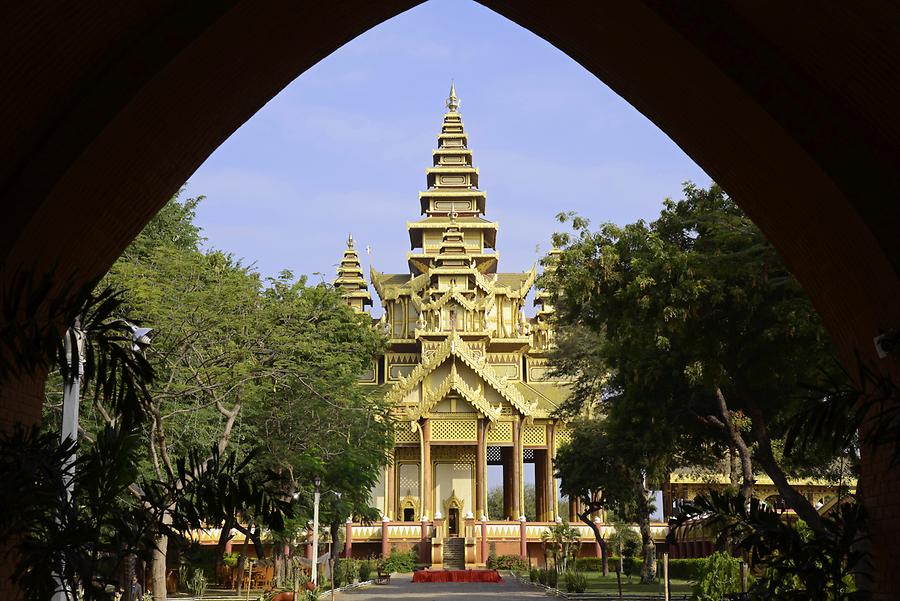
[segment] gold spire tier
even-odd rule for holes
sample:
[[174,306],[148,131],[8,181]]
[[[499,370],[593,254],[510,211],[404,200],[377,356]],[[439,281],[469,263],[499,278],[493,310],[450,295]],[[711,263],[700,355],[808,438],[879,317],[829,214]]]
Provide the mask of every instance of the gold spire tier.
[[365,280],[358,255],[355,249],[352,234],[347,238],[347,246],[337,270],[338,277],[333,281],[333,286],[340,291],[347,304],[357,313],[365,312],[367,306],[372,306],[372,299]]

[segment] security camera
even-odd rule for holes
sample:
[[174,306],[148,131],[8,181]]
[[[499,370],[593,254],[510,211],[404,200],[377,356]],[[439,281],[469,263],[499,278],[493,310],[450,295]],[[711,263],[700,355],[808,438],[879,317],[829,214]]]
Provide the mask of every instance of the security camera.
[[883,332],[874,338],[874,343],[878,357],[881,359],[900,356],[900,331],[893,329]]

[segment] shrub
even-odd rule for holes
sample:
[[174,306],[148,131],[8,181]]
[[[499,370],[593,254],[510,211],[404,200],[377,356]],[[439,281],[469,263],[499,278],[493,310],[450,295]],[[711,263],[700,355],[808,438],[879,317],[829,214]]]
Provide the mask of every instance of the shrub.
[[350,584],[358,581],[360,577],[360,562],[351,558],[345,559],[346,566],[345,570],[346,582]]
[[359,564],[359,577],[360,581],[365,581],[369,580],[372,570],[372,563],[368,560],[361,560]]
[[532,567],[529,571],[529,578],[530,582],[534,583],[539,581],[539,570],[536,568]]
[[225,566],[233,568],[237,566],[239,555],[237,552],[230,553],[225,552],[222,557],[222,562]]
[[741,583],[740,578],[740,560],[722,552],[717,552],[704,560],[700,577],[693,587],[693,599],[697,601],[717,601],[729,594],[739,592]]
[[486,564],[488,568],[499,570],[510,570],[516,572],[523,572],[529,569],[528,563],[519,556],[510,554],[512,555],[493,556],[489,555]]
[[378,567],[380,571],[388,573],[408,573],[414,570],[416,563],[416,559],[415,555],[412,551],[402,552],[392,548],[390,555],[386,558],[382,558],[379,562]]
[[[669,559],[668,573],[670,578],[694,581],[700,580],[706,565],[706,558],[690,558],[686,559]],[[658,562],[661,571],[662,562]]]
[[543,568],[539,570],[538,575],[538,582],[542,585],[546,586],[547,584],[548,576],[547,578],[548,570]]
[[564,574],[564,576],[566,591],[570,593],[581,593],[585,592],[587,585],[587,578],[582,574],[569,571]]
[[558,573],[554,570],[547,570],[547,586],[553,588],[557,588],[558,580]]
[[630,578],[634,574],[640,572],[641,569],[640,565],[636,567],[636,560],[631,556],[625,556],[623,559],[623,570],[624,574]]
[[202,569],[195,569],[193,572],[191,577],[188,582],[188,587],[194,597],[202,597],[206,590],[208,585],[206,577]]
[[[598,557],[581,557],[576,559],[575,565],[576,571],[590,571],[602,572],[602,559]],[[610,557],[609,565],[612,566],[612,560]]]

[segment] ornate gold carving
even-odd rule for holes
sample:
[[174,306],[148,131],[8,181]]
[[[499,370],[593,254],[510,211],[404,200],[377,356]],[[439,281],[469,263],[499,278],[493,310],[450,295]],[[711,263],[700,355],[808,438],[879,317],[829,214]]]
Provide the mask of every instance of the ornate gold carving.
[[555,444],[557,449],[571,441],[571,432],[568,428],[557,426],[555,430],[554,435]]
[[453,390],[457,392],[469,403],[492,421],[499,416],[501,410],[499,406],[495,407],[489,404],[484,396],[484,392],[481,385],[476,389],[471,388],[458,373],[454,362],[447,377],[435,388],[431,389],[427,381],[423,387],[423,401],[418,407],[409,410],[407,418],[413,421],[431,410]]
[[395,443],[417,443],[420,441],[417,433],[409,428],[398,426],[395,432]]
[[475,460],[475,453],[471,445],[434,445],[431,450],[431,456],[433,461],[450,462],[460,466],[471,465]]
[[477,431],[477,420],[431,420],[431,441],[449,441],[472,442],[476,441]]
[[[418,447],[399,447],[395,449],[395,457],[397,461],[418,461],[420,458],[420,452]],[[418,441],[418,434],[414,432],[417,443]]]
[[489,426],[487,432],[487,443],[513,443],[513,424],[510,422],[497,421]]
[[407,489],[406,494],[399,502],[399,515],[403,516],[405,509],[409,508],[413,509],[414,516],[413,521],[418,521],[420,517],[420,506],[418,498],[411,495],[411,489]]
[[443,501],[442,505],[443,505],[445,515],[449,515],[450,509],[456,508],[461,516],[463,515],[464,507],[464,500],[459,498],[455,494],[455,490],[452,490],[450,497]]
[[547,433],[545,425],[526,425],[523,429],[522,436],[524,445],[529,446],[545,446],[547,443]]

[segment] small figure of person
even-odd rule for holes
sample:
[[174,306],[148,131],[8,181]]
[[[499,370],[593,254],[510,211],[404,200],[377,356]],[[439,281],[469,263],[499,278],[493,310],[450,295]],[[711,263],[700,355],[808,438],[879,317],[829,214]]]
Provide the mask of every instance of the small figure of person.
[[131,592],[131,599],[134,601],[141,601],[143,594],[143,590],[141,585],[138,581],[137,575],[132,575]]

